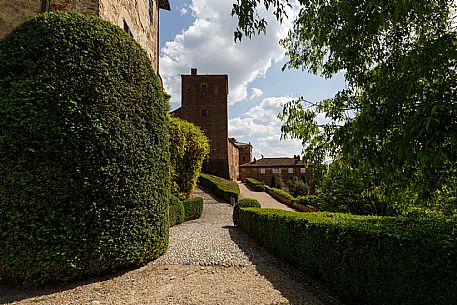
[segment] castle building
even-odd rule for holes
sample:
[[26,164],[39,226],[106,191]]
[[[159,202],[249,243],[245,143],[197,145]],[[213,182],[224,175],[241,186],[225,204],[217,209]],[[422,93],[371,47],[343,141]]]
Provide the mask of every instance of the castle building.
[[[240,148],[244,143],[239,143],[234,139],[228,139],[228,75],[201,75],[197,74],[197,69],[191,69],[191,75],[181,75],[182,79],[182,90],[181,107],[175,110],[172,114],[185,120],[193,123],[202,129],[210,141],[210,153],[207,161],[204,162],[202,170],[207,173],[232,180],[237,180],[239,176],[240,155],[245,159],[249,157],[242,149],[240,154]],[[251,146],[250,155],[252,158],[252,146]]]
[[129,33],[148,53],[153,64],[153,68],[158,75],[159,73],[159,9],[170,10],[170,5],[168,0],[66,0],[0,0],[0,38],[5,36],[10,32],[18,25],[30,18],[42,12],[57,11],[63,11],[78,12],[91,15],[98,16],[119,26]]

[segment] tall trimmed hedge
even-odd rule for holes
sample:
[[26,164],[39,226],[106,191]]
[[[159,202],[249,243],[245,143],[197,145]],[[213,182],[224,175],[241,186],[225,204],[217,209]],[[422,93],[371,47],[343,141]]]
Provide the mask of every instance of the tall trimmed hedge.
[[276,210],[247,208],[240,210],[240,225],[256,242],[283,259],[297,265],[302,269],[319,276],[335,289],[348,304],[364,304],[383,305],[400,304],[404,305],[457,304],[457,219],[415,219],[387,217],[361,216],[331,213],[296,213]]
[[189,122],[170,116],[170,153],[171,163],[172,185],[172,192],[182,199],[186,199],[192,194],[202,167],[202,164],[209,152],[209,141],[200,128]]
[[168,244],[168,194],[170,189],[167,114],[169,109],[158,79],[146,52],[122,29],[98,18],[79,14],[61,13],[41,14],[20,26],[5,38],[0,45],[0,244],[0,277],[10,281],[36,283],[58,280],[65,280],[102,273],[121,267],[144,264],[164,253]]
[[237,183],[223,178],[212,175],[201,173],[198,179],[198,183],[209,190],[213,193],[220,199],[230,203],[232,200],[236,203],[239,197],[240,191],[239,187]]

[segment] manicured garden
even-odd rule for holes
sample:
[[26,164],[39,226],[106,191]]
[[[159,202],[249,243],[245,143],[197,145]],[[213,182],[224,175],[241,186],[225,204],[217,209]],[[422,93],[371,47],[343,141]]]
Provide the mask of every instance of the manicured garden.
[[381,304],[385,305],[396,304],[456,304],[457,300],[456,284],[457,280],[457,219],[433,218],[422,218],[362,216],[334,213],[298,213],[275,210],[252,208],[241,208],[238,213],[240,227],[259,244],[281,258],[322,279],[339,294],[341,298],[349,304]]
[[239,187],[236,182],[228,180],[212,175],[201,173],[198,180],[198,183],[207,189],[215,194],[220,199],[230,203],[236,203],[239,197],[240,191]]

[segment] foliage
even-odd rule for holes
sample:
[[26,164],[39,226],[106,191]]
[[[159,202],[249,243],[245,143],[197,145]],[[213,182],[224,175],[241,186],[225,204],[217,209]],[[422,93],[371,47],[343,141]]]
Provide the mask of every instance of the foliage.
[[[456,98],[457,68],[456,3],[452,0],[431,1],[427,0],[406,1],[402,0],[383,1],[375,0],[302,0],[293,24],[293,28],[282,42],[290,59],[285,68],[300,68],[328,78],[339,72],[343,72],[348,86],[331,98],[313,104],[302,99],[285,105],[281,118],[284,123],[282,128],[283,136],[302,139],[306,159],[319,164],[329,155],[336,159],[344,158],[352,168],[370,169],[377,181],[377,190],[381,196],[398,197],[400,192],[416,192],[419,198],[430,199],[435,191],[440,191],[452,175],[449,169],[457,168],[457,105]],[[250,36],[266,29],[266,21],[257,14],[258,7],[262,2],[267,8],[272,8],[279,21],[284,17],[286,5],[292,1],[262,0],[238,0],[232,12],[240,18],[234,40],[240,39],[244,35]],[[321,125],[316,120],[317,116],[328,118],[328,123]]]
[[307,195],[303,196],[300,196],[296,197],[295,201],[303,205],[308,205],[313,206],[317,208],[321,208],[321,200],[318,196],[314,195]]
[[201,197],[193,197],[182,201],[182,203],[184,207],[184,211],[185,221],[187,221],[200,218],[203,212],[203,198]]
[[167,119],[166,115],[169,110],[159,80],[152,69],[148,55],[132,38],[119,28],[99,18],[67,13],[41,14],[18,27],[1,42],[0,49],[0,252],[0,276],[9,281],[33,283],[64,280],[97,274],[132,265],[142,265],[162,254],[168,246],[168,194],[170,185]]
[[270,191],[279,195],[285,198],[286,199],[293,201],[295,200],[295,197],[290,194],[287,192],[281,189],[275,188],[270,188]]
[[390,202],[389,210],[386,202],[379,199],[374,192],[376,191],[376,179],[370,172],[351,167],[343,161],[339,160],[333,162],[330,166],[322,181],[321,186],[318,193],[322,204],[321,208],[325,211],[338,212],[343,212],[364,215],[380,215],[393,214],[397,211],[391,209],[396,207],[399,209],[402,205],[406,205],[407,195],[402,198],[401,204],[395,204],[395,202]]
[[325,280],[349,304],[360,304],[387,305],[395,304],[410,305],[444,304],[449,305],[457,303],[457,293],[455,286],[457,275],[455,271],[457,267],[457,218],[452,220],[443,218],[416,219],[397,217],[358,216],[346,214],[326,213],[296,213],[277,210],[248,208],[240,210],[240,226],[258,243],[269,251],[288,262],[298,265],[304,271],[315,274]]
[[200,128],[191,123],[181,119],[169,116],[170,126],[170,154],[171,164],[172,186],[172,192],[182,199],[188,198],[192,194],[202,167],[202,164],[209,152],[209,142],[207,138],[200,129]]
[[246,181],[248,185],[253,191],[260,192],[264,192],[265,190],[265,185],[261,182],[253,178],[247,178]]
[[287,187],[288,191],[291,195],[295,197],[300,196],[304,196],[308,194],[308,187],[306,183],[302,180],[295,176],[292,176],[287,183]]
[[198,180],[198,183],[209,190],[215,194],[218,198],[227,202],[231,202],[232,200],[237,203],[240,192],[238,184],[235,182],[228,180],[215,176],[207,174],[201,173]]
[[286,185],[283,180],[281,176],[282,175],[277,174],[273,174],[271,180],[271,187],[274,188],[282,189],[286,187]]
[[183,204],[179,198],[171,194],[170,193],[169,210],[169,226],[171,227],[178,224],[183,223],[185,220],[185,212]]
[[240,209],[245,208],[251,207],[256,208],[261,208],[261,206],[257,199],[250,198],[243,198],[238,201],[235,205],[233,211],[233,222],[235,226],[239,226],[240,221],[239,220]]

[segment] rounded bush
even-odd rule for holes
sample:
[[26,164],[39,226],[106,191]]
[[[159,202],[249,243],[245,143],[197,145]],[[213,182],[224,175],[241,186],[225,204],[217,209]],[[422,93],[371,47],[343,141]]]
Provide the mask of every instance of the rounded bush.
[[79,14],[53,13],[40,15],[20,26],[0,43],[0,175],[0,277],[10,281],[39,283],[53,280],[67,280],[87,275],[93,275],[132,265],[141,265],[161,255],[168,246],[168,195],[170,187],[167,118],[168,106],[147,54],[133,39],[120,28],[98,18]]
[[238,226],[240,224],[239,215],[240,209],[243,208],[252,207],[257,208],[261,208],[261,206],[259,202],[255,199],[251,198],[245,198],[241,199],[235,204],[233,212],[233,221],[234,225]]

